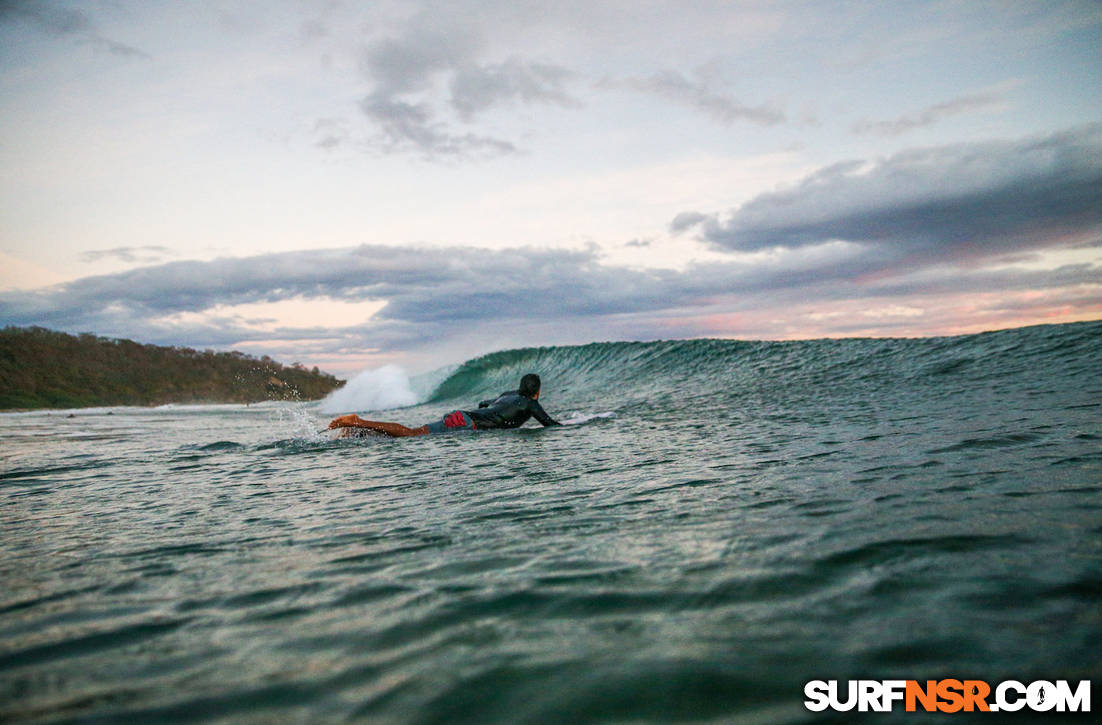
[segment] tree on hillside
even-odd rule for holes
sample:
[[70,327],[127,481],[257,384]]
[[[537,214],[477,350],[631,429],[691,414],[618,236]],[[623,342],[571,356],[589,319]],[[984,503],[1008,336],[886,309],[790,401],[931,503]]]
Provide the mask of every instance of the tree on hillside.
[[75,336],[38,327],[0,329],[0,409],[116,405],[158,405],[169,403],[227,402],[247,403],[273,399],[290,400],[311,400],[323,397],[344,382],[315,368],[309,371],[302,365],[283,366],[266,355],[258,359],[239,352],[196,351],[190,348],[143,345],[127,339],[109,339],[86,333]]

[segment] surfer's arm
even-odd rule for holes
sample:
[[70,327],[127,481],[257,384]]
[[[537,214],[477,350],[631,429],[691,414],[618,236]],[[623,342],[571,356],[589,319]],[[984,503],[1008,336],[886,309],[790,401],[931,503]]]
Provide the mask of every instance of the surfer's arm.
[[366,427],[369,422],[354,414],[348,414],[334,419],[328,425],[328,429],[355,427]]
[[532,404],[531,411],[534,418],[544,426],[558,426],[562,424],[550,417],[544,410],[538,401],[533,401]]

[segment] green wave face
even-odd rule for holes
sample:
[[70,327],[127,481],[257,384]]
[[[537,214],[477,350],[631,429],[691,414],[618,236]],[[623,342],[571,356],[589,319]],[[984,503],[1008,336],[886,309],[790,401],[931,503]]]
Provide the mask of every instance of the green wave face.
[[884,393],[894,396],[904,392],[956,385],[973,386],[1056,364],[1065,356],[1084,360],[1083,349],[1102,351],[1102,321],[1061,325],[1041,326],[953,337],[925,338],[858,338],[777,342],[754,342],[708,339],[680,341],[591,343],[586,345],[526,348],[491,353],[465,362],[441,382],[428,397],[427,403],[451,401],[466,403],[515,389],[522,374],[537,372],[543,380],[543,399],[556,407],[605,405],[614,407],[698,396],[726,403],[756,399],[797,402],[815,398]]

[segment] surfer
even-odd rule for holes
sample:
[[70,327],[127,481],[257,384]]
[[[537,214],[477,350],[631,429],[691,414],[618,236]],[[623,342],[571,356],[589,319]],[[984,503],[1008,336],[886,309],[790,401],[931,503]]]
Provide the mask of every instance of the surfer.
[[530,372],[521,378],[518,390],[503,393],[496,398],[480,402],[476,411],[453,410],[440,420],[415,428],[410,428],[398,423],[365,420],[354,414],[339,417],[330,422],[329,429],[345,428],[344,436],[361,434],[351,429],[360,429],[393,437],[405,437],[464,430],[517,428],[533,417],[544,426],[555,426],[562,425],[547,414],[538,401],[540,395],[541,381],[538,375]]

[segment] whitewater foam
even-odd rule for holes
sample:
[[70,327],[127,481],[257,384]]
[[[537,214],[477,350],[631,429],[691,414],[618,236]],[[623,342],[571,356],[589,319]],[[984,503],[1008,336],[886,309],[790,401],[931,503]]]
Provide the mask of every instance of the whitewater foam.
[[394,365],[387,365],[380,368],[365,370],[353,378],[343,387],[334,391],[320,403],[319,410],[327,415],[357,411],[376,411],[410,406],[419,403],[419,396],[412,390],[409,376],[401,367]]
[[609,411],[591,414],[584,414],[580,412],[573,412],[568,417],[562,418],[559,422],[563,425],[579,425],[590,422],[594,420],[602,419],[615,418],[616,416],[615,412]]

